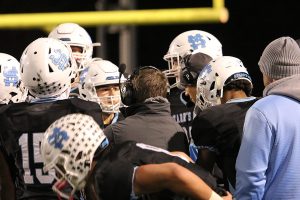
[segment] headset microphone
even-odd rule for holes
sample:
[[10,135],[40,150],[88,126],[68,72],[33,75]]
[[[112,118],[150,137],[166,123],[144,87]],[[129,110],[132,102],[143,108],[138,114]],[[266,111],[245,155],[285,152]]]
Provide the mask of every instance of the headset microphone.
[[[122,63],[119,66],[119,87],[121,100],[123,104],[129,106],[131,103],[132,84],[131,83],[130,77],[125,73],[126,69],[126,64]],[[122,75],[127,79],[125,82],[121,83],[121,79]]]
[[[119,65],[119,69],[120,77],[121,79],[121,75],[124,75],[125,76],[126,66],[126,64],[122,63]],[[125,77],[126,79],[127,77],[128,76]]]

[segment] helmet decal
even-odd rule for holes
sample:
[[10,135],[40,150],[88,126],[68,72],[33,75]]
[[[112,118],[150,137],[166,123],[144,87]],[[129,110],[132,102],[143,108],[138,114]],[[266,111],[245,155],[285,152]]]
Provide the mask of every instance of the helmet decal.
[[24,84],[28,89],[31,95],[32,95],[36,98],[41,98],[58,97],[66,93],[65,98],[67,98],[69,91],[71,87],[71,83],[76,76],[76,69],[77,65],[71,53],[70,47],[66,44],[59,40],[51,38],[39,38],[32,42],[28,46],[24,51],[20,60],[22,68],[21,73],[21,77]]
[[48,140],[49,144],[54,146],[54,148],[62,149],[63,147],[62,141],[63,143],[63,141],[67,141],[69,138],[68,133],[66,131],[62,131],[60,128],[56,127],[53,130],[53,131],[52,135],[49,135]]
[[18,72],[15,66],[11,67],[13,68],[4,67],[4,71],[3,73],[5,86],[11,86],[9,85],[16,86],[17,86],[19,82]]
[[194,35],[189,35],[188,37],[188,41],[190,44],[193,50],[194,50],[198,49],[199,45],[201,48],[205,48],[206,46],[206,42],[201,34],[197,33],[199,34],[197,34],[193,36]]
[[65,54],[59,49],[54,49],[54,52],[55,54],[50,55],[49,59],[51,60],[54,65],[57,65],[59,70],[64,71],[66,68],[68,61],[68,56]]
[[27,93],[28,91],[23,85],[23,83],[21,79],[20,70],[20,64],[18,60],[12,56],[8,54],[2,53],[0,53],[0,104],[16,103],[25,101],[27,97]]

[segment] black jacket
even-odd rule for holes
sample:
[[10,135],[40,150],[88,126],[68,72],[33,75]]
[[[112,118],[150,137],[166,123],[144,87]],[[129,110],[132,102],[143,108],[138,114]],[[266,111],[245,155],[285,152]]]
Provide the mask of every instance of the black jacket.
[[105,135],[107,136],[111,143],[121,143],[125,141],[133,141],[140,142],[154,146],[159,147],[166,150],[173,151],[180,151],[184,152],[188,154],[188,142],[186,134],[182,128],[175,120],[170,113],[170,103],[162,98],[157,101],[148,101],[145,103],[140,103],[126,108],[124,113],[125,119],[109,126],[104,130]]

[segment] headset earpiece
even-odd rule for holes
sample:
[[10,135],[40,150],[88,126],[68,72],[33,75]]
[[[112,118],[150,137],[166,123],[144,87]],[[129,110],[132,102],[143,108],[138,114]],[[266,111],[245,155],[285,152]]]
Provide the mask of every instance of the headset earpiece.
[[182,71],[183,77],[185,81],[189,84],[193,84],[193,83],[195,79],[194,80],[193,76],[189,70],[188,67],[185,67]]
[[132,80],[134,76],[133,74],[131,75],[130,75],[124,83],[120,83],[120,92],[121,100],[124,105],[129,106],[135,103],[134,92],[132,81]]
[[[139,68],[138,68],[134,70],[132,74],[128,76],[127,80],[123,83],[119,83],[120,94],[122,103],[127,106],[129,106],[135,103],[136,103],[136,99],[132,81],[133,81],[134,78],[139,75],[140,71],[144,69],[152,69],[160,71],[160,70],[155,67],[151,66],[147,66]],[[123,72],[120,76],[120,78],[122,74],[124,74]]]
[[186,55],[183,60],[182,73],[183,78],[186,83],[190,85],[196,85],[198,76],[200,72],[212,59],[211,57],[205,54],[199,52],[194,54]]
[[187,63],[186,65],[182,70],[182,77],[183,77],[185,82],[190,85],[192,84],[192,85],[196,84],[197,80],[198,73],[197,75],[197,73],[190,70],[190,67]]

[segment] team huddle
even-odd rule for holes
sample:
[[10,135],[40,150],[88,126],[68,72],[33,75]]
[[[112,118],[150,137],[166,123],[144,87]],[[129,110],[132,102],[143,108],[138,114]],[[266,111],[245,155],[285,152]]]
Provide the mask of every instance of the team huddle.
[[[300,49],[296,41],[289,37],[281,37],[271,42],[264,50],[258,64],[263,75],[265,87],[263,98],[251,96],[253,85],[252,80],[241,59],[231,56],[223,56],[221,42],[210,33],[199,30],[186,31],[177,36],[171,43],[167,53],[163,58],[168,64],[169,68],[165,71],[152,66],[135,67],[131,73],[123,66],[118,66],[109,61],[93,56],[93,48],[101,43],[93,43],[87,31],[77,24],[71,23],[63,23],[54,28],[47,37],[36,39],[26,47],[19,61],[11,55],[0,52],[0,199],[36,200],[49,199],[108,200],[141,199],[205,199],[209,200],[226,199],[296,199],[300,194],[300,186],[297,181],[300,177],[297,155],[299,151],[300,129],[296,117],[290,118],[300,112],[298,89],[297,83],[300,71]],[[287,110],[293,110],[292,114]]]

